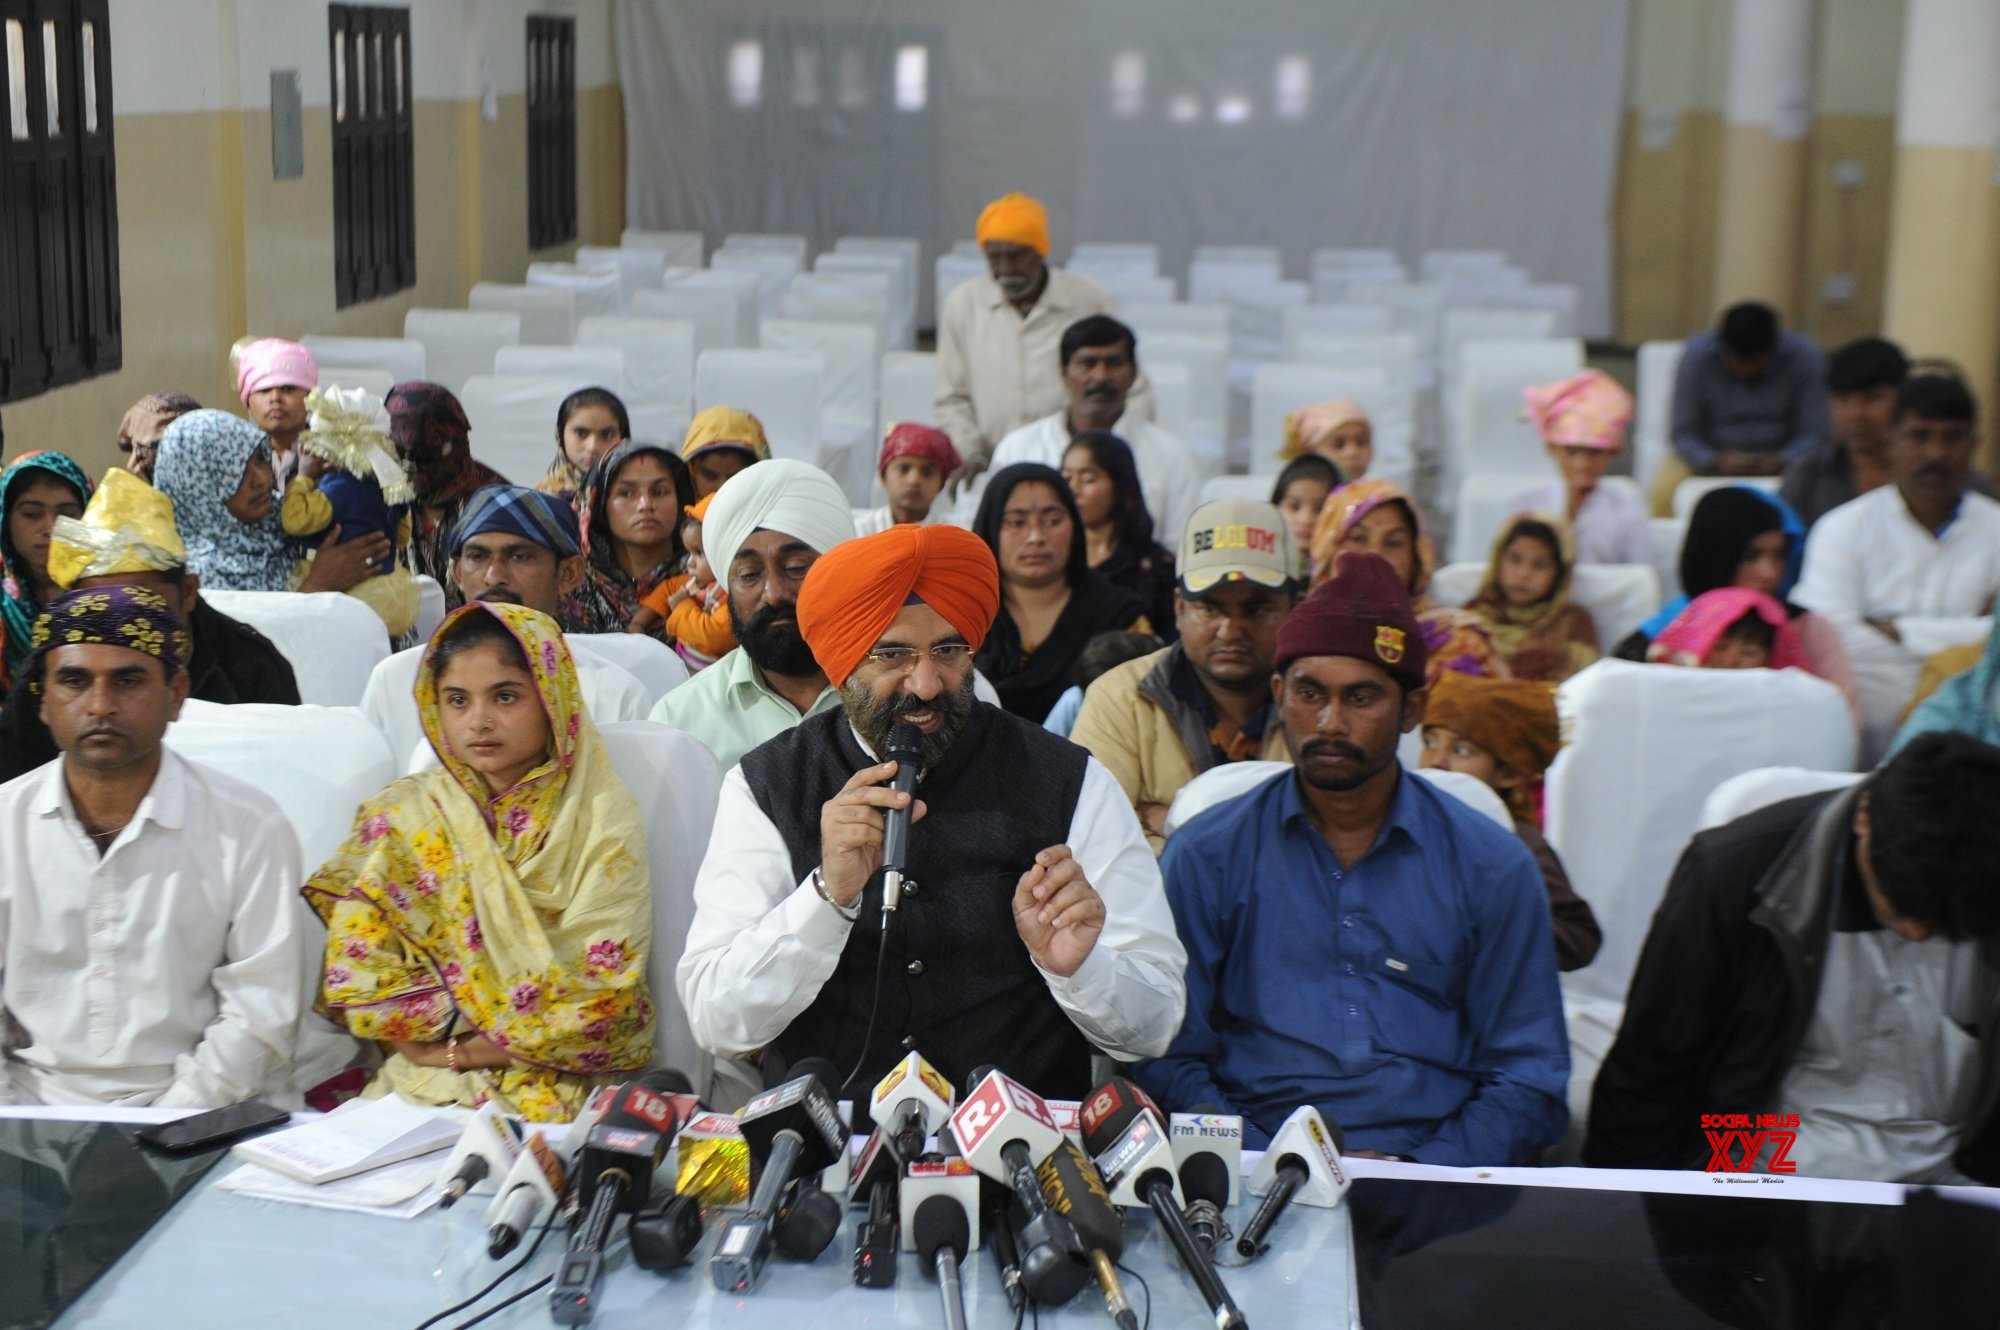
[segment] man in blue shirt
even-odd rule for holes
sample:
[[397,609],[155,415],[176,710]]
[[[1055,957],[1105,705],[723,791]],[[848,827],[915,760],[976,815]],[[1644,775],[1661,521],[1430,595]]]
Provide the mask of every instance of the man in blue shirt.
[[1194,819],[1169,840],[1160,867],[1188,958],[1186,1020],[1166,1055],[1142,1067],[1139,1079],[1171,1109],[1237,1112],[1246,1119],[1246,1144],[1262,1147],[1292,1109],[1308,1102],[1342,1126],[1350,1152],[1449,1165],[1529,1164],[1564,1131],[1569,1058],[1545,893],[1533,858],[1516,836],[1399,768],[1397,738],[1420,723],[1426,700],[1424,639],[1401,583],[1380,556],[1351,552],[1340,559],[1335,576],[1298,606],[1279,633],[1272,690],[1296,769]]

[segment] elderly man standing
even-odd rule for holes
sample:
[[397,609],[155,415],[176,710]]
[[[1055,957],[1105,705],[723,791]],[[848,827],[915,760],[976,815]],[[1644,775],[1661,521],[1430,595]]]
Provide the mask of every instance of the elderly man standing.
[[[1092,281],[1049,266],[1048,214],[1041,203],[1024,194],[1009,194],[987,205],[978,221],[974,237],[987,258],[990,276],[966,282],[946,297],[937,334],[938,369],[935,422],[948,433],[963,463],[950,482],[954,496],[990,465],[995,446],[1007,433],[1064,407],[1067,395],[1059,372],[1058,344],[1063,331],[1085,315],[1114,312],[1112,298]],[[1141,416],[1151,416],[1150,391],[1140,382],[1132,390],[1130,408]]]
[[1267,503],[1235,499],[1200,506],[1182,534],[1175,566],[1178,577],[1174,604],[1179,640],[1169,647],[1112,669],[1089,688],[1071,736],[1111,771],[1131,801],[1156,852],[1164,846],[1164,819],[1176,793],[1196,776],[1223,763],[1248,759],[1289,760],[1283,727],[1277,723],[1270,687],[1279,629],[1295,603],[1304,580],[1298,549],[1279,510]]
[[307,984],[294,895],[302,875],[299,846],[279,807],[262,792],[174,755],[161,741],[188,694],[189,644],[184,626],[164,597],[144,587],[117,585],[63,593],[39,619],[27,668],[41,683],[40,706],[63,756],[0,787],[0,1005],[9,1017],[0,1033],[0,1102],[220,1107],[281,1086]]
[[240,351],[237,362],[237,387],[251,422],[269,436],[275,487],[280,493],[299,474],[300,456],[297,440],[307,427],[309,415],[305,398],[319,383],[318,365],[308,349],[297,343],[268,337],[251,343]]
[[1179,932],[1189,951],[1187,1017],[1168,1054],[1140,1071],[1141,1080],[1172,1110],[1208,1105],[1246,1117],[1246,1144],[1262,1146],[1292,1110],[1307,1102],[1344,1127],[1350,1153],[1457,1166],[1528,1164],[1564,1130],[1569,1059],[1545,890],[1533,857],[1516,836],[1399,767],[1397,740],[1420,722],[1426,703],[1426,642],[1400,579],[1378,554],[1348,553],[1280,629],[1271,688],[1296,768],[1191,820],[1168,845],[1161,864]]
[[[1158,532],[1177,533],[1183,529],[1198,502],[1200,475],[1191,452],[1182,440],[1128,409],[1128,401],[1140,374],[1134,331],[1110,315],[1093,314],[1064,329],[1059,348],[1061,382],[1069,400],[1064,408],[1006,434],[992,453],[991,470],[996,472],[1018,462],[1036,462],[1058,469],[1073,437],[1088,431],[1108,431],[1121,437],[1131,448],[1145,504]],[[959,516],[969,525],[985,486],[977,481],[960,496]]]
[[704,554],[727,592],[730,624],[739,645],[665,697],[654,708],[650,719],[692,734],[708,747],[725,771],[760,744],[811,717],[836,708],[840,699],[800,634],[798,615],[799,588],[820,556],[856,535],[852,510],[839,484],[819,468],[789,458],[761,461],[728,478],[712,496],[703,525]]
[[[500,484],[478,489],[467,503],[452,541],[451,579],[465,600],[513,603],[534,609],[562,623],[564,602],[585,577],[576,511],[559,498],[520,486]],[[396,760],[427,767],[434,759],[413,693],[427,643],[393,654],[375,667],[360,702],[361,711],[388,737]],[[591,647],[595,635],[567,635],[586,709],[596,723],[645,719],[652,698],[637,676]]]
[[[1130,1059],[1163,1051],[1182,1017],[1184,951],[1175,936],[1154,863],[1116,781],[1080,749],[975,698],[971,659],[999,608],[999,572],[985,543],[959,528],[902,526],[840,546],[813,566],[798,597],[798,622],[820,668],[840,689],[841,709],[820,714],[753,751],[723,781],[714,836],[694,887],[697,911],[677,977],[696,1040],[720,1056],[830,1057],[865,1086],[914,1048],[957,1084],[982,1063],[996,1065],[1043,1094],[1075,1098],[1089,1092],[1092,1048]],[[885,913],[881,867],[886,812],[902,807],[912,814],[907,880],[897,912]],[[890,786],[897,764],[881,761],[891,727],[901,721],[920,731],[921,768],[914,797]]]

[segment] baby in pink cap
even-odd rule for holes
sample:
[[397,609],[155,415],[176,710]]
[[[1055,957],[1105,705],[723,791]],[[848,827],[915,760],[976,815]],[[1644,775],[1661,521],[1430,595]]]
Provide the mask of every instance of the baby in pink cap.
[[319,385],[319,370],[310,351],[298,343],[267,337],[240,345],[235,358],[237,389],[251,421],[269,435],[276,483],[280,491],[298,474],[300,453],[296,445],[308,422],[307,394]]
[[1590,369],[1572,377],[1524,389],[1525,416],[1536,426],[1561,479],[1517,493],[1510,502],[1510,513],[1548,512],[1564,517],[1573,529],[1577,563],[1648,563],[1651,559],[1649,515],[1636,487],[1629,482],[1606,483],[1606,473],[1622,448],[1634,413],[1634,398],[1623,386],[1602,371]]

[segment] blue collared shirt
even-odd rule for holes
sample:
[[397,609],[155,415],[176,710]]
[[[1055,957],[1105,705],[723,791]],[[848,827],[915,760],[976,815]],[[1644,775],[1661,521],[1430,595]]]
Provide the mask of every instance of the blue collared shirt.
[[1778,453],[1787,464],[1798,462],[1826,444],[1832,434],[1823,355],[1810,339],[1790,329],[1781,334],[1769,368],[1754,380],[1739,380],[1726,369],[1721,339],[1712,329],[1687,338],[1672,400],[1672,446],[1696,473],[1713,472],[1718,452]]
[[1568,1050],[1545,889],[1533,858],[1518,837],[1420,780],[1403,776],[1376,842],[1345,869],[1305,812],[1295,774],[1288,772],[1186,824],[1169,842],[1161,862],[1169,899],[1188,956],[1186,1021],[1167,1054],[1141,1068],[1140,1079],[1173,1110],[1206,1105],[1246,1117],[1246,1144],[1261,1147],[1292,1110],[1308,1102],[1343,1128],[1348,1145],[1450,1166],[1528,1164],[1567,1124]]

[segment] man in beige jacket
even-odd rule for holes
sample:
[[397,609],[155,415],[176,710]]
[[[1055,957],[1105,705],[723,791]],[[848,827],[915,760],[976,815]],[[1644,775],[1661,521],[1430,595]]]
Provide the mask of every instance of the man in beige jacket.
[[1131,800],[1156,853],[1164,846],[1163,823],[1173,798],[1193,777],[1222,763],[1250,759],[1290,761],[1282,730],[1273,718],[1270,683],[1279,628],[1296,601],[1304,580],[1297,547],[1280,512],[1268,503],[1231,498],[1197,508],[1179,541],[1175,606],[1178,643],[1115,668],[1090,686],[1071,736],[1113,774]]

